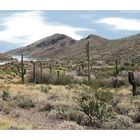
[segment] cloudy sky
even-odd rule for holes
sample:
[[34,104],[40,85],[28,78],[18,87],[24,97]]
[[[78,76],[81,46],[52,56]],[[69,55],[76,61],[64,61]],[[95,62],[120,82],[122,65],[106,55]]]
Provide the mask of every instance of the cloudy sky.
[[49,36],[56,33],[60,33],[65,34],[75,39],[80,39],[83,37],[85,37],[90,34],[94,34],[110,39],[116,39],[135,34],[140,33],[140,11],[84,11],[13,11],[7,10],[9,11],[0,11],[0,52],[4,52],[11,49],[21,47],[31,43],[47,36]]

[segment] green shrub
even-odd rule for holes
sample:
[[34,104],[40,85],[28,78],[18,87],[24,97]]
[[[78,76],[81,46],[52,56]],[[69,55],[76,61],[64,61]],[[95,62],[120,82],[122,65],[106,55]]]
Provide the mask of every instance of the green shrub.
[[65,75],[59,75],[59,77],[57,79],[56,84],[59,85],[65,85],[69,84],[73,82],[73,78],[71,76]]
[[41,86],[41,92],[46,93],[48,93],[48,87],[45,86]]
[[107,87],[107,85],[104,79],[100,80],[95,80],[91,82],[91,87],[95,89],[97,89],[103,87]]
[[[113,114],[111,113],[107,110],[107,106],[106,105],[109,100],[111,100],[110,92],[109,94],[108,91],[104,92],[106,91],[101,92],[103,91],[95,91],[92,89],[88,89],[90,90],[87,90],[80,94],[80,98],[78,98],[78,104],[81,109],[85,114],[89,116],[91,124],[94,124],[96,119],[98,120],[100,124],[97,125],[101,126],[99,125],[103,123],[102,122],[108,119],[108,117],[113,117]],[[110,99],[107,98],[110,97]]]
[[35,107],[35,104],[34,103],[31,99],[21,96],[17,98],[17,103],[20,108],[24,108],[27,109]]
[[6,114],[10,114],[11,110],[11,104],[8,102],[1,102],[0,105],[0,111],[2,111]]
[[2,96],[3,101],[4,100],[8,100],[10,97],[10,93],[9,92],[4,90]]
[[102,126],[104,130],[105,129],[125,129],[132,128],[133,124],[133,123],[132,119],[127,116],[121,115],[115,115],[117,116],[113,119],[112,119],[108,122],[104,122]]

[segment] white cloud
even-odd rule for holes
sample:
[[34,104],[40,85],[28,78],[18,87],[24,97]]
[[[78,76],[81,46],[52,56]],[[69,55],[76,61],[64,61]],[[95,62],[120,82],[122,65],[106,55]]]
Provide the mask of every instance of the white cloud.
[[93,15],[87,14],[82,14],[84,15],[79,15],[80,18],[88,19],[93,17]]
[[45,21],[42,15],[42,12],[40,11],[29,11],[27,12],[21,12],[15,13],[8,17],[7,17],[1,21],[0,25],[5,27],[5,29],[1,31],[0,32],[0,41],[7,41],[12,43],[16,43],[21,45],[25,45],[33,42],[50,35],[57,33],[62,33],[67,35],[76,39],[80,39],[82,37],[76,33],[78,32],[87,30],[89,30],[84,28],[72,27],[67,25],[63,25],[61,24],[48,21]]
[[140,29],[140,20],[136,19],[124,18],[113,17],[109,17],[107,18],[103,18],[95,22],[99,23],[109,25],[113,27],[114,29],[119,30],[126,30],[135,31],[139,31]]

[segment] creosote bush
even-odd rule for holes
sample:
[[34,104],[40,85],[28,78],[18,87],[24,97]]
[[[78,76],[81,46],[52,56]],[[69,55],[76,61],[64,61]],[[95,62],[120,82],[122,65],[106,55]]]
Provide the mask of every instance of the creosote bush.
[[100,125],[101,125],[103,121],[107,121],[107,119],[111,117],[112,118],[114,116],[113,113],[108,111],[107,108],[107,102],[112,99],[112,97],[111,93],[108,92],[110,91],[99,91],[91,89],[88,89],[86,90],[80,94],[80,97],[78,99],[78,104],[81,109],[81,111],[83,111],[90,119],[91,124],[95,125],[95,120],[99,121],[98,122],[98,127],[100,127]]
[[18,96],[14,98],[16,101],[18,106],[21,108],[27,109],[35,107],[35,103],[30,99],[26,97],[22,96]]
[[57,79],[56,84],[59,85],[65,85],[69,84],[73,82],[73,77],[66,75],[60,75]]
[[[65,85],[69,84],[73,82],[73,77],[68,75],[60,74],[59,73],[59,77],[56,73],[47,74],[49,73],[42,73],[42,78],[41,83],[44,84],[48,84],[61,85]],[[40,74],[37,70],[36,73],[36,84],[40,84]],[[29,75],[28,82],[34,83],[32,82],[34,82],[33,78],[32,74],[33,76],[33,72],[30,72]]]

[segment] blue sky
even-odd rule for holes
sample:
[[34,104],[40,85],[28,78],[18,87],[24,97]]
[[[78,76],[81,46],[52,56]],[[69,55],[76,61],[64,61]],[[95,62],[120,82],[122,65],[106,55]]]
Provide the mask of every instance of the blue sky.
[[5,11],[0,11],[0,52],[4,52],[15,48],[22,47],[33,42],[50,35],[57,33],[62,33],[67,35],[75,39],[80,39],[87,36],[87,35],[92,34],[98,35],[105,38],[112,39],[116,39],[124,37],[135,34],[140,33],[140,11],[108,11],[110,10],[104,11],[90,11],[86,10],[80,11],[55,11],[57,10],[51,11],[12,11],[9,10]]

